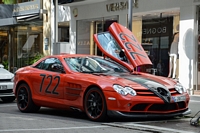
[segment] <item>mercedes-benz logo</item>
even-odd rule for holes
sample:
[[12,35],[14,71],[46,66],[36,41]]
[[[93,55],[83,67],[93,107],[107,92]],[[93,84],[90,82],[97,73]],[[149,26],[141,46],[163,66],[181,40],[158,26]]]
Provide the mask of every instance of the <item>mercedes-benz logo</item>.
[[157,90],[157,92],[161,94],[163,96],[169,96],[168,91],[167,91],[163,88],[158,87]]

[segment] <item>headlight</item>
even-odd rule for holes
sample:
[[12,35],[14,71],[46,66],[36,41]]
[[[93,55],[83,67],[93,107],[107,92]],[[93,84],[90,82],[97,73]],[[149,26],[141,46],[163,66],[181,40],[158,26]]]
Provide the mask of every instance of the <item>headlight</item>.
[[186,88],[184,87],[179,83],[178,82],[175,86],[175,89],[178,93],[182,94],[183,92],[187,92]]
[[125,96],[128,94],[131,94],[129,95],[135,96],[136,95],[136,91],[130,87],[123,87],[119,85],[113,85],[114,90],[118,93]]

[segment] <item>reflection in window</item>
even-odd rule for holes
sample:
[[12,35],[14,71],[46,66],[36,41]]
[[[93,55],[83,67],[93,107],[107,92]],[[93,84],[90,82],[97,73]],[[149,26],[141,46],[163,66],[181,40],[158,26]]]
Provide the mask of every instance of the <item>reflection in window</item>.
[[40,62],[37,66],[36,64],[35,68],[51,71],[53,71],[52,68],[53,63],[54,64],[58,64],[62,65],[62,64],[59,59],[55,58],[50,58],[46,59],[47,60]]
[[114,63],[110,61],[106,60],[102,58],[96,57],[74,57],[72,58],[65,58],[65,60],[67,64],[72,71],[79,72],[94,73],[92,72],[97,73],[114,72],[128,72],[125,68],[120,65],[116,63]]
[[105,32],[107,33],[98,34],[98,38],[100,42],[100,43],[106,52],[107,52],[117,58],[120,59],[119,52],[122,50],[118,43],[116,42],[109,32]]

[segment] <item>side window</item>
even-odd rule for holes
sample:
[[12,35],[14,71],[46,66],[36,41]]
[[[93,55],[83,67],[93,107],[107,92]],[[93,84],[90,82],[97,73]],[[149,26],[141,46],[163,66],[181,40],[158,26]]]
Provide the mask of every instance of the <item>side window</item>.
[[35,68],[42,69],[42,67],[44,63],[44,61],[40,62],[37,66],[36,64]]
[[106,32],[104,33],[98,34],[98,38],[100,42],[100,43],[106,52],[107,52],[113,56],[117,58],[121,58],[119,56],[119,51],[121,51],[121,47],[119,45],[115,40],[110,33]]
[[59,59],[55,58],[47,58],[47,59],[38,64],[36,67],[37,68],[49,71],[53,71],[58,72],[54,69],[53,68],[52,66],[55,65],[59,65],[59,67],[63,67],[63,66]]
[[65,60],[70,69],[74,71],[79,72],[80,70],[81,62],[82,58],[66,58]]

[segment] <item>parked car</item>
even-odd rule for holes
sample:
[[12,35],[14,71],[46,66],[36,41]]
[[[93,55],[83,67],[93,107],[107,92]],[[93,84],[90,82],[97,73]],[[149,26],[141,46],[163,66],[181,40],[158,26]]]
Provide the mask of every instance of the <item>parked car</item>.
[[14,74],[6,70],[2,64],[0,64],[0,97],[3,102],[13,102],[15,100],[15,96],[13,92],[13,84],[14,84],[13,82]]
[[39,110],[41,106],[60,109],[70,109],[85,112],[89,119],[95,121],[101,121],[108,117],[105,116],[136,117],[146,118],[149,117],[165,117],[180,116],[188,114],[191,112],[188,105],[190,98],[185,88],[180,83],[173,79],[136,71],[136,67],[141,65],[152,64],[146,53],[130,31],[118,23],[113,23],[109,28],[109,32],[100,33],[94,35],[94,40],[104,55],[103,57],[91,55],[73,54],[64,54],[47,56],[34,63],[33,65],[18,69],[15,74],[13,91],[17,99],[17,103],[18,109],[22,112],[35,112]]

